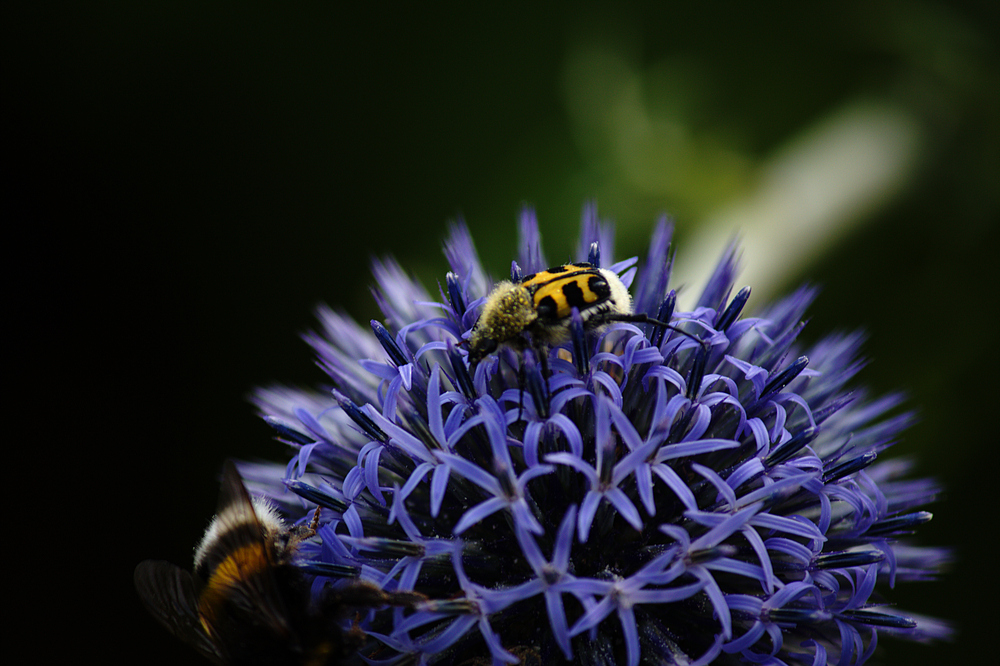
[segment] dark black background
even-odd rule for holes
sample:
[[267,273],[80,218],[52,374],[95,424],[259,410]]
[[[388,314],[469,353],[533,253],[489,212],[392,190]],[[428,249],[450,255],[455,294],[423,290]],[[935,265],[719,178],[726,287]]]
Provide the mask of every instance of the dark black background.
[[825,285],[807,334],[863,326],[871,333],[866,381],[879,392],[905,388],[923,419],[896,449],[945,482],[949,493],[921,537],[927,543],[957,545],[958,562],[942,582],[898,588],[900,606],[957,622],[957,642],[927,647],[888,641],[885,664],[976,663],[996,625],[996,383],[996,255],[1000,139],[998,13],[992,2],[894,2],[873,9],[859,1],[830,4],[716,3],[701,10],[673,3],[623,3],[611,11],[580,3],[470,10],[457,5],[402,8],[387,2],[344,10],[309,4],[295,8],[227,3],[93,3],[4,10],[4,76],[8,332],[10,477],[6,525],[16,537],[8,591],[23,575],[32,592],[16,602],[38,654],[97,655],[105,663],[180,663],[191,655],[144,615],[132,588],[133,566],[149,556],[186,564],[214,508],[217,473],[225,456],[281,460],[284,453],[245,399],[253,387],[274,382],[309,384],[321,379],[299,334],[312,326],[312,308],[323,300],[365,320],[377,315],[367,293],[369,257],[389,252],[430,284],[447,270],[439,248],[448,220],[465,217],[491,270],[500,275],[514,251],[514,223],[523,201],[536,206],[551,258],[568,253],[583,202],[596,195],[602,211],[633,230],[620,236],[620,256],[638,253],[659,210],[676,215],[680,252],[704,208],[686,197],[632,196],[582,148],[569,120],[564,90],[567,53],[589,41],[624,43],[638,68],[674,55],[692,64],[706,90],[686,117],[692,129],[717,130],[752,160],[762,158],[846,100],[868,96],[901,105],[917,118],[927,140],[906,190],[786,284],[806,279]]

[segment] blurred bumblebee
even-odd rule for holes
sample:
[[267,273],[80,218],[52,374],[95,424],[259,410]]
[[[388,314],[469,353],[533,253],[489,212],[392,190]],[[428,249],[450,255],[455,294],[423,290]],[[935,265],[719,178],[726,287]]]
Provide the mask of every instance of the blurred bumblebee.
[[[469,362],[472,370],[487,356],[505,345],[520,353],[530,346],[535,349],[542,364],[547,367],[545,348],[569,341],[573,307],[578,309],[585,331],[596,331],[613,322],[648,323],[674,330],[673,326],[641,314],[633,314],[631,296],[620,278],[611,270],[597,267],[589,263],[581,262],[557,266],[525,276],[518,282],[504,281],[497,284],[489,296],[468,340]],[[691,337],[703,345],[702,341],[683,331],[677,331]]]
[[369,583],[356,581],[341,589],[329,588],[318,604],[311,601],[310,580],[292,561],[301,542],[315,534],[319,515],[318,509],[310,526],[285,527],[275,507],[262,498],[250,498],[233,463],[225,463],[218,509],[194,555],[194,575],[168,562],[148,560],[138,564],[134,576],[137,591],[146,608],[165,628],[217,665],[342,664],[363,643],[364,633],[357,627],[347,631],[340,626],[353,609],[395,605],[411,606],[423,597],[414,593],[388,593]]

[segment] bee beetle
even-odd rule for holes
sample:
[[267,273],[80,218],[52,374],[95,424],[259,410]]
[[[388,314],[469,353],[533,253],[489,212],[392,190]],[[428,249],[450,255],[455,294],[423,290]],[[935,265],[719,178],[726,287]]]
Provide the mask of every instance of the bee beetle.
[[[468,338],[469,362],[473,370],[483,359],[506,345],[521,353],[529,346],[541,349],[569,340],[572,309],[577,308],[586,331],[594,331],[616,321],[654,324],[673,330],[679,330],[669,324],[653,319],[644,314],[633,314],[631,296],[620,278],[611,270],[597,267],[591,263],[582,262],[557,266],[525,276],[518,282],[502,281],[495,286]],[[546,354],[538,353],[543,366],[547,368]],[[704,346],[704,342],[682,331],[677,331],[693,338]]]

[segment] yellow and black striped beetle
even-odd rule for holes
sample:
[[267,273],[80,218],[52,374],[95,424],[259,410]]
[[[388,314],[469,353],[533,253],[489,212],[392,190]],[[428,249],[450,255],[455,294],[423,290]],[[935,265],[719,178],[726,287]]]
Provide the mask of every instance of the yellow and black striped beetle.
[[481,313],[468,338],[469,362],[473,369],[487,356],[505,345],[520,353],[530,346],[538,350],[541,363],[546,364],[543,348],[569,341],[572,309],[578,309],[585,331],[594,331],[616,321],[652,324],[675,330],[673,326],[645,315],[633,313],[631,296],[620,278],[611,270],[582,262],[557,266],[525,276],[517,282],[505,281],[498,283],[488,297]]
[[583,262],[558,266],[525,276],[519,282],[503,281],[498,283],[490,294],[468,340],[470,367],[475,368],[482,359],[506,345],[519,352],[531,345],[538,347],[559,344],[568,340],[572,308],[578,308],[586,330],[594,330],[608,323],[631,317],[631,296],[615,272]]

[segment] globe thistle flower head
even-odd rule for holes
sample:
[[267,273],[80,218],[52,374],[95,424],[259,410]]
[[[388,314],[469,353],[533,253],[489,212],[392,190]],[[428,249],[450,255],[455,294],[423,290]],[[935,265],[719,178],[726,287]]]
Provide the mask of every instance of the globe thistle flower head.
[[[614,261],[613,229],[587,208],[574,260],[613,270],[633,293],[632,309],[671,326],[623,322],[595,328],[574,308],[561,345],[499,348],[470,368],[466,341],[495,282],[480,263],[468,229],[455,225],[443,249],[451,268],[435,295],[429,294],[391,260],[375,262],[375,297],[384,317],[365,326],[327,308],[319,312],[322,330],[307,337],[332,385],[319,392],[274,388],[258,391],[258,407],[293,453],[285,470],[245,465],[243,475],[295,517],[307,520],[322,506],[319,540],[301,545],[301,567],[315,575],[315,592],[358,576],[389,591],[417,591],[429,599],[413,608],[370,610],[358,621],[370,641],[357,658],[369,664],[491,663],[670,664],[861,664],[871,656],[881,634],[920,640],[948,637],[946,624],[900,612],[884,596],[898,582],[932,579],[949,558],[946,550],[909,545],[905,538],[931,517],[923,508],[939,493],[935,482],[907,479],[908,462],[881,458],[913,417],[897,411],[899,395],[871,398],[850,384],[860,369],[858,333],[832,336],[806,350],[796,341],[815,290],[803,287],[754,317],[743,316],[750,290],[733,291],[738,252],[729,247],[692,310],[679,312],[671,286],[671,229],[664,220],[656,228],[645,260]],[[524,211],[511,282],[548,268],[534,216]]]

